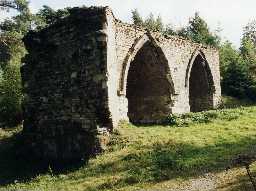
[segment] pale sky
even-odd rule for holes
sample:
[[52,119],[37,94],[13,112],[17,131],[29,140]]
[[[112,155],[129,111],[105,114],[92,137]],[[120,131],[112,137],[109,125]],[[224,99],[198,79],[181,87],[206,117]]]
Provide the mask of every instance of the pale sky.
[[[243,31],[243,27],[250,21],[256,18],[256,0],[30,0],[30,5],[33,12],[35,12],[45,4],[55,9],[67,7],[80,6],[84,5],[89,6],[95,5],[96,6],[111,6],[116,17],[126,22],[131,22],[131,10],[137,8],[142,16],[145,17],[151,12],[156,16],[160,14],[165,24],[171,23],[175,27],[180,27],[187,24],[189,17],[193,16],[197,10],[200,14],[200,15],[209,25],[212,31],[219,27],[222,29],[221,36],[235,44],[238,47],[240,43],[240,39]],[[0,13],[0,19],[4,15]]]

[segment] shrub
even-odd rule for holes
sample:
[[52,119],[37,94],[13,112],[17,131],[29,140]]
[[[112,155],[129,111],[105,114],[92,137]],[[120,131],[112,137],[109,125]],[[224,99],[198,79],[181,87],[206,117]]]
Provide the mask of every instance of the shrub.
[[21,80],[20,75],[19,66],[13,65],[8,65],[5,69],[2,75],[2,78],[0,82],[0,124],[7,126],[14,126],[20,123],[22,119],[22,112],[21,105],[23,97],[22,95],[21,88]]
[[176,114],[172,114],[165,119],[164,122],[165,125],[176,126],[181,127],[188,126],[192,124],[205,123],[213,122],[213,120],[219,119],[228,120],[230,121],[236,119],[244,113],[243,111],[242,113],[243,108],[239,108],[237,109],[231,110],[225,109],[221,110],[217,110],[207,111],[195,113],[190,113],[178,115]]

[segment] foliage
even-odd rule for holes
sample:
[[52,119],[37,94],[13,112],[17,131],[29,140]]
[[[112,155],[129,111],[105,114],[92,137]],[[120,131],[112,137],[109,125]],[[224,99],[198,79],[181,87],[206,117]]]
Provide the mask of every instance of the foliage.
[[236,63],[240,58],[240,54],[239,53],[232,44],[231,42],[227,41],[222,44],[221,45],[219,50],[220,60],[220,66],[221,76],[224,76],[228,68],[232,63]]
[[245,35],[242,39],[241,46],[240,48],[241,54],[246,61],[247,61],[251,64],[255,64],[256,62],[256,48],[254,42],[252,41],[253,40],[247,37]]
[[1,125],[11,126],[15,126],[21,122],[22,118],[21,104],[22,102],[23,97],[21,91],[21,87],[20,70],[18,65],[8,65],[5,69],[4,71],[2,80],[0,86],[0,123],[5,123]]
[[155,19],[154,15],[151,12],[146,20],[145,19],[144,25],[148,30],[155,31],[163,32],[164,28],[164,24],[162,22],[162,18],[159,16]]
[[256,20],[253,20],[250,22],[244,27],[243,38],[247,38],[251,40],[255,45],[256,43]]
[[223,43],[220,48],[220,65],[222,80],[221,79],[222,90],[224,94],[236,97],[242,99],[247,99],[256,100],[256,47],[254,41],[255,27],[251,26],[253,23],[249,23],[245,28],[241,43],[241,47],[240,47],[239,51],[234,48],[231,43],[227,42]]
[[165,27],[165,30],[163,32],[164,35],[177,35],[177,33],[174,29],[174,28],[171,24],[167,24]]
[[5,19],[0,25],[0,32],[3,33],[7,32],[16,33],[17,33],[17,35],[23,34],[22,35],[26,34],[27,31],[31,29],[32,26],[33,16],[30,11],[28,5],[29,5],[28,1],[24,0],[16,0],[11,3],[16,6],[18,11],[18,14],[10,19]]
[[44,5],[42,9],[40,9],[38,13],[35,16],[35,25],[37,29],[38,30],[39,30],[52,24],[53,24],[59,20],[69,15],[69,9],[71,8],[66,8],[57,10],[57,11],[48,6]]
[[249,99],[239,99],[234,97],[228,96],[222,96],[220,106],[219,104],[219,109],[226,109],[242,107],[242,106],[245,107],[251,106],[256,104],[251,100]]
[[132,16],[133,24],[137,25],[138,26],[144,27],[151,31],[157,31],[162,33],[166,35],[174,35],[175,33],[176,32],[172,29],[171,25],[164,25],[164,24],[160,15],[159,14],[157,18],[154,18],[156,17],[152,14],[154,13],[150,13],[146,19],[145,18],[145,22],[143,19],[140,15],[137,9],[133,9],[135,10],[132,10]]
[[220,38],[217,34],[218,31],[214,32],[216,33],[211,33],[207,24],[199,15],[200,14],[196,12],[194,17],[189,20],[189,25],[177,31],[175,31],[171,25],[165,25],[162,21],[160,14],[156,19],[152,13],[151,12],[145,21],[143,19],[140,15],[137,9],[136,9],[132,11],[132,16],[133,24],[147,28],[148,30],[161,32],[165,35],[176,35],[184,37],[190,39],[195,42],[213,46],[215,47],[219,47],[220,43]]
[[255,80],[256,78],[256,22],[254,19],[253,21],[248,23],[244,28],[244,32],[242,37],[240,51],[243,58],[247,63],[250,70],[250,74]]
[[253,40],[247,37],[245,35],[242,39],[240,50],[241,51],[241,55],[244,60],[247,64],[249,69],[249,75],[254,79],[256,79],[256,46],[255,46],[256,44],[252,41]]
[[195,113],[182,114],[178,115],[177,114],[173,114],[167,117],[165,121],[165,124],[173,126],[183,127],[191,125],[198,123],[208,123],[212,122],[217,119],[225,120],[230,121],[238,118],[244,113],[242,112],[237,112],[241,110],[240,108],[236,110],[226,110],[228,109],[217,110],[207,111]]
[[239,98],[248,98],[254,100],[255,100],[256,90],[256,83],[255,81],[249,74],[250,71],[248,65],[242,62],[234,62],[229,65],[229,66],[226,71],[224,77],[223,75],[222,84],[223,92],[227,95],[233,96]]
[[133,24],[137,25],[138,26],[143,26],[144,24],[144,22],[137,9],[133,9],[135,10],[132,10],[132,16]]
[[213,46],[216,47],[218,47],[220,43],[220,37],[216,34],[211,33],[207,24],[204,20],[200,17],[198,12],[196,12],[193,18],[190,19],[189,22],[188,26],[187,26],[179,31],[178,30],[178,35],[188,38],[195,42]]
[[12,126],[16,125],[21,122],[22,118],[21,109],[22,98],[23,99],[21,88],[21,84],[20,67],[21,59],[25,54],[26,50],[22,42],[22,38],[27,31],[31,29],[32,15],[29,10],[28,5],[28,1],[22,0],[18,0],[14,1],[9,1],[13,7],[7,7],[10,8],[18,9],[19,13],[15,16],[10,19],[5,19],[0,25],[0,51],[3,56],[0,60],[1,79],[0,80],[0,124],[7,126]]
[[[45,170],[40,170],[41,166],[31,163],[26,160],[21,158],[17,158],[15,154],[16,148],[12,146],[15,140],[11,139],[11,133],[6,131],[0,131],[0,142],[5,142],[6,144],[0,144],[0,189],[13,190],[93,190],[155,190],[167,190],[171,188],[182,190],[179,185],[185,183],[186,186],[191,181],[190,177],[195,180],[200,176],[206,177],[203,174],[216,174],[223,173],[225,178],[224,185],[218,185],[224,187],[228,190],[237,182],[241,182],[238,177],[244,173],[244,169],[232,169],[228,172],[224,170],[237,155],[249,153],[255,153],[256,133],[255,120],[256,107],[247,107],[228,110],[221,110],[214,113],[215,118],[208,114],[212,121],[205,123],[191,122],[188,128],[180,128],[176,126],[142,126],[138,127],[127,123],[121,124],[120,128],[114,133],[107,150],[102,154],[92,159],[88,162],[83,162],[81,166],[77,167],[73,166],[62,170],[58,170],[45,164]],[[251,165],[254,172],[255,172],[255,165]],[[242,183],[244,183],[249,179],[244,178]],[[245,190],[243,188],[234,190]]]
[[0,82],[0,124],[7,126],[14,126],[21,122],[22,118],[21,105],[23,99],[21,86],[20,65],[21,59],[25,54],[26,51],[22,42],[21,41],[21,36],[17,35],[17,33],[7,32],[2,34],[5,44],[6,51],[5,54],[7,54],[6,58],[1,58],[0,62],[2,70]]
[[5,11],[11,8],[16,9],[19,13],[11,18],[5,19],[0,25],[0,84],[1,89],[0,94],[0,124],[10,126],[16,125],[17,123],[21,122],[22,118],[21,111],[21,107],[23,98],[21,88],[21,79],[20,72],[21,58],[25,55],[26,51],[22,41],[23,36],[31,29],[36,29],[38,30],[56,22],[69,14],[68,8],[56,11],[47,6],[43,6],[36,15],[30,13],[28,1],[24,0],[15,0],[13,1],[1,1],[0,6]]
[[20,12],[22,12],[26,10],[28,10],[28,1],[24,0],[1,0],[0,3],[0,10],[3,9],[1,10],[6,10],[8,11],[10,9],[15,9]]
[[10,50],[7,42],[5,42],[9,39],[7,39],[2,34],[0,44],[0,71],[2,71],[1,69],[3,69],[7,64],[11,57],[10,52]]

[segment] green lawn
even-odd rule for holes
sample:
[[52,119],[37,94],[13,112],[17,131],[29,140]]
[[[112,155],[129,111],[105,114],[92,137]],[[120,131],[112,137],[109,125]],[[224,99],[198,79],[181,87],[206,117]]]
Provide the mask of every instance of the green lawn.
[[[256,107],[244,107],[233,109],[207,112],[196,114],[190,114],[170,117],[165,126],[135,126],[125,123],[121,124],[119,129],[113,134],[107,151],[86,163],[79,166],[75,165],[66,169],[60,171],[56,171],[50,167],[43,168],[38,166],[35,162],[31,163],[26,160],[17,157],[15,149],[17,143],[17,139],[20,129],[10,130],[0,130],[0,190],[76,190],[84,190],[88,191],[99,190],[131,190],[146,189],[155,186],[160,188],[183,183],[206,173],[212,173],[216,174],[225,173],[225,169],[230,165],[230,160],[234,158],[239,154],[252,153],[256,152]],[[235,168],[230,170],[234,174],[229,178],[230,184],[222,190],[240,190],[243,188],[250,187],[242,168]],[[256,166],[252,165],[252,171],[256,170]],[[237,186],[234,185],[236,181]]]

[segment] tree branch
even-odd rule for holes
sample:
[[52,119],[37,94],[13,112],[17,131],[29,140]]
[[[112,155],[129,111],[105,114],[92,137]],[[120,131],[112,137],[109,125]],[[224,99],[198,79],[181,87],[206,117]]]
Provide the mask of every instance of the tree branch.
[[5,0],[0,0],[0,9],[3,9],[1,10],[6,9],[14,9],[18,10],[18,7],[17,6],[14,2]]

